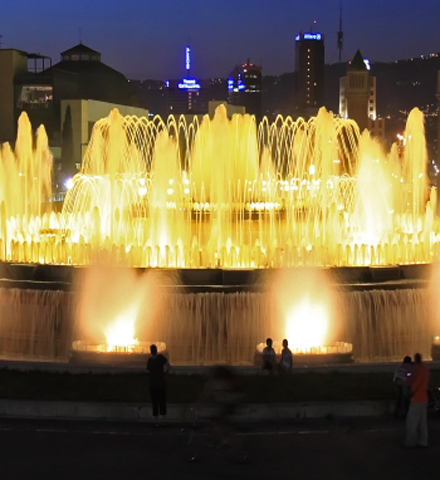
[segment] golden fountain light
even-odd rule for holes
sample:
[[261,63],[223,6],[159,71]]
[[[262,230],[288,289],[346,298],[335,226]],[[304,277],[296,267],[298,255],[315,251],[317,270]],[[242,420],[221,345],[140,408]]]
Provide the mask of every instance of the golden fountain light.
[[5,143],[0,152],[0,261],[79,265],[100,263],[140,267],[203,268],[257,268],[311,266],[382,265],[430,262],[439,258],[440,233],[439,220],[435,214],[436,192],[428,189],[426,166],[427,162],[423,115],[416,108],[409,115],[402,150],[394,144],[388,153],[366,132],[361,133],[353,121],[335,118],[323,108],[309,121],[278,117],[272,125],[265,119],[258,126],[250,115],[235,115],[229,120],[224,107],[219,106],[213,119],[207,117],[187,123],[184,118],[154,119],[123,117],[116,110],[95,124],[79,173],[73,178],[61,211],[56,211],[51,193],[51,158],[44,129],[40,127],[34,144],[30,123],[24,113],[20,118],[15,152]]

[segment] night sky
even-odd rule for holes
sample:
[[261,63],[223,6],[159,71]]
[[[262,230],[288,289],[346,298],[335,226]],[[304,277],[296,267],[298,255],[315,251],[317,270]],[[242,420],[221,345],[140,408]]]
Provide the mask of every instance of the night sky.
[[[326,63],[337,62],[336,34],[339,16],[339,0],[106,0],[6,0],[1,4],[0,33],[3,37],[3,48],[13,48],[50,55],[55,63],[59,60],[59,53],[79,42],[79,28],[81,28],[83,43],[101,52],[103,62],[122,72],[130,79],[162,79],[183,77],[184,71],[184,48],[189,38],[193,53],[193,74],[201,78],[226,77],[234,65],[248,59],[263,66],[263,74],[279,74],[294,70],[294,35],[300,31],[310,31],[313,20],[317,21],[315,29],[326,35]],[[357,48],[372,61],[390,61],[440,51],[440,0],[343,0],[344,61],[351,59]]]

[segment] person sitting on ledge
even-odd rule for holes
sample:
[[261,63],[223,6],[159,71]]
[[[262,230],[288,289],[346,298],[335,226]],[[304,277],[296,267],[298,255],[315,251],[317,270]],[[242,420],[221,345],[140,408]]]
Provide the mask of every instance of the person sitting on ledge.
[[262,364],[262,370],[270,373],[271,374],[273,373],[276,367],[276,358],[275,351],[272,346],[273,342],[271,338],[266,338],[266,346],[263,350],[262,355],[263,355]]
[[288,340],[284,339],[282,343],[283,348],[281,354],[281,358],[278,367],[280,373],[287,374],[291,372],[293,364],[293,358],[291,350],[288,347]]

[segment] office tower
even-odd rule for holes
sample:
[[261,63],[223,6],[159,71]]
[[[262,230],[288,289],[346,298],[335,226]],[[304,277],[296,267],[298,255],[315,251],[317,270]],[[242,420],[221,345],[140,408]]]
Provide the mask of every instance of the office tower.
[[305,116],[311,116],[316,114],[318,110],[324,103],[324,58],[325,54],[324,43],[324,36],[320,33],[300,33],[295,37],[296,45],[296,91],[297,105],[301,114]]
[[207,113],[208,109],[209,95],[209,82],[198,80],[191,75],[192,61],[191,50],[190,46],[185,46],[185,58],[184,62],[185,68],[185,74],[184,78],[180,79],[169,80],[165,82],[167,101],[167,109],[169,114],[179,115],[182,114],[202,114]]

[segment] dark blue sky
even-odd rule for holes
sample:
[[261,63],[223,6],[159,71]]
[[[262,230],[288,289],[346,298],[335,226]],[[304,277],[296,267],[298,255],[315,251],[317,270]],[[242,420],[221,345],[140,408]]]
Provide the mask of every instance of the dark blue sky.
[[[193,73],[200,77],[226,77],[233,66],[248,59],[263,66],[263,74],[278,74],[294,70],[294,37],[300,30],[308,31],[313,20],[317,21],[316,29],[326,35],[326,62],[331,63],[337,62],[336,33],[338,28],[339,0],[105,0],[5,0],[2,4],[0,20],[0,33],[3,37],[3,48],[13,48],[50,55],[54,62],[58,61],[60,52],[78,43],[81,26],[83,43],[101,52],[103,61],[133,79],[155,78],[160,79],[181,77],[184,72],[184,49],[189,37],[193,52]],[[388,61],[440,51],[440,0],[343,0],[344,61],[350,60],[358,47],[372,61]]]

